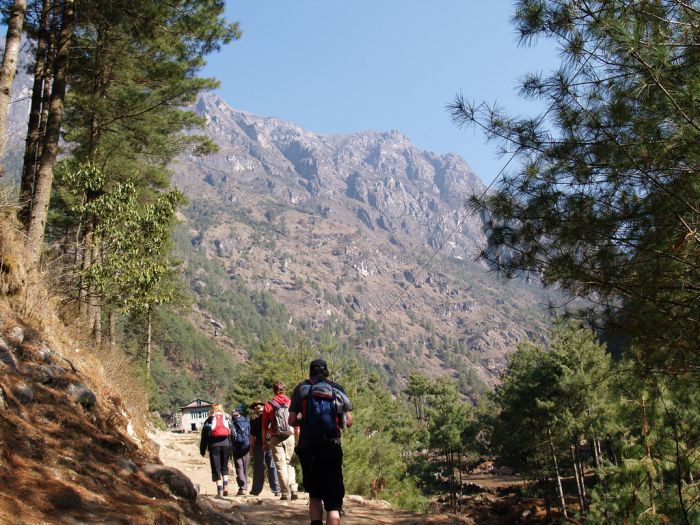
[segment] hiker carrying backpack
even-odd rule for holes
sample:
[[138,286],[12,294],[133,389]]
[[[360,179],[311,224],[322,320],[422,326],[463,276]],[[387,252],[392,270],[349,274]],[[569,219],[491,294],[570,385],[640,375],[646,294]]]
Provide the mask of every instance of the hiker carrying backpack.
[[282,499],[298,499],[296,477],[296,473],[291,461],[294,451],[295,438],[292,428],[289,424],[289,411],[290,399],[285,395],[286,387],[282,381],[276,381],[273,385],[274,398],[264,405],[262,427],[263,439],[268,432],[270,437],[268,446],[272,453],[279,479]]
[[242,403],[231,413],[232,422],[235,433],[232,439],[233,459],[236,471],[236,479],[239,489],[237,495],[243,495],[247,494],[248,488],[248,478],[247,474],[249,463],[250,439],[250,424],[248,418],[244,416],[246,409],[246,405]]
[[234,457],[241,457],[248,453],[250,449],[250,424],[247,418],[240,413],[241,408],[239,407],[232,414],[232,420],[235,433],[234,437],[232,439],[233,453]]
[[204,457],[208,449],[209,453],[212,480],[217,484],[217,497],[228,496],[228,479],[229,469],[228,464],[231,451],[231,442],[233,431],[232,422],[224,412],[221,404],[214,404],[211,408],[207,419],[202,427],[200,442],[200,454]]
[[271,420],[271,435],[285,436],[291,436],[294,432],[288,421],[289,417],[289,406],[283,403],[278,403],[274,398],[269,402],[273,409],[273,416]]
[[302,399],[302,422],[310,442],[321,443],[327,441],[335,441],[340,439],[341,429],[347,428],[350,412],[346,409],[351,404],[346,394],[339,388],[333,386],[327,380],[316,377],[302,384],[299,392]]
[[324,507],[327,512],[327,522],[340,523],[340,519],[345,491],[342,472],[343,452],[341,446],[341,430],[352,425],[352,405],[342,386],[328,379],[329,373],[326,362],[320,358],[311,362],[309,369],[309,379],[297,385],[293,391],[290,408],[290,424],[300,427],[298,446],[295,450],[301,463],[304,486],[309,494],[309,512],[311,523],[315,525],[322,523]]

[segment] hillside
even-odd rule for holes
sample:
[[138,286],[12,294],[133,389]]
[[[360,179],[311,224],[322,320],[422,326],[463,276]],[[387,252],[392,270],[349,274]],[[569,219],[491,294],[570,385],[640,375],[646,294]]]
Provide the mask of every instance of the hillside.
[[[306,494],[297,502],[283,502],[266,492],[261,497],[228,497],[221,500],[212,498],[208,461],[198,456],[198,435],[152,431],[145,390],[123,350],[93,344],[76,317],[64,321],[57,316],[59,302],[44,285],[50,281],[46,275],[27,271],[19,232],[12,218],[0,207],[4,220],[0,225],[0,441],[0,523],[11,525],[30,523],[63,524],[213,524],[276,523],[281,515],[293,524],[307,521]],[[470,516],[478,516],[478,523],[510,524],[513,517],[532,517],[533,500],[517,494],[510,484],[521,482],[509,480],[500,497],[495,489],[479,489],[482,493],[464,499],[469,515],[442,514],[440,504],[429,515],[392,509],[386,502],[368,500],[359,496],[346,497],[347,524],[376,523],[403,525],[422,523],[475,523]]]
[[[242,283],[250,289],[266,292],[288,310],[290,327],[315,330],[327,329],[345,339],[392,377],[403,376],[418,367],[435,376],[450,369],[467,393],[494,384],[509,352],[525,337],[538,337],[545,323],[543,291],[522,281],[502,281],[475,259],[483,243],[482,218],[468,213],[463,205],[468,196],[485,188],[463,159],[455,155],[438,155],[418,149],[400,132],[366,132],[349,135],[319,135],[283,121],[234,110],[213,94],[204,94],[195,107],[208,123],[205,132],[220,146],[218,153],[202,158],[186,157],[176,164],[173,182],[187,195],[191,205],[182,211],[191,245],[223,270],[225,278],[214,279],[185,252],[180,255],[190,261],[190,282],[204,315],[199,325],[207,328],[206,317],[223,323],[225,335],[235,331],[235,312],[222,320],[205,305],[226,303],[231,287]],[[239,345],[222,340],[239,357],[245,354]],[[236,309],[221,307],[219,311],[232,312]]]
[[2,524],[19,525],[28,523],[65,524],[174,524],[225,523],[218,513],[197,504],[197,495],[191,482],[178,471],[163,466],[157,456],[157,447],[147,438],[148,414],[145,390],[135,377],[130,364],[119,350],[98,349],[82,332],[79,325],[67,325],[56,316],[57,301],[42,284],[48,281],[45,275],[26,272],[21,241],[6,208],[0,207],[0,356],[0,518]]

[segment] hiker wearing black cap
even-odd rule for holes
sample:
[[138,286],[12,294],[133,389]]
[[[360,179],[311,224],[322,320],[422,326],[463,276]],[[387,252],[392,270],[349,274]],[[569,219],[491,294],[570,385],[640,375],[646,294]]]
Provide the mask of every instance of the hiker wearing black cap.
[[322,525],[323,510],[326,509],[326,525],[339,525],[345,491],[343,479],[342,466],[343,454],[340,441],[341,430],[351,425],[351,417],[352,405],[342,386],[328,379],[329,373],[326,362],[320,358],[311,362],[309,370],[309,379],[296,386],[293,392],[289,412],[289,424],[300,427],[298,444],[295,450],[301,463],[304,486],[310,497],[309,510],[311,525]]
[[251,436],[251,444],[253,467],[253,480],[250,494],[258,496],[262,491],[265,477],[265,468],[267,468],[269,486],[274,496],[279,496],[281,492],[276,469],[270,449],[264,447],[262,427],[262,416],[265,403],[259,399],[250,404]]

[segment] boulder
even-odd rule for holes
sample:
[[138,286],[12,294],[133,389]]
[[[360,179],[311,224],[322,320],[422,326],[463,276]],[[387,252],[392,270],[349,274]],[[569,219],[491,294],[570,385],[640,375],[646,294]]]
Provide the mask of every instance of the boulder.
[[22,344],[25,338],[24,329],[20,326],[15,325],[7,331],[6,335],[6,339],[13,345],[18,346]]
[[127,476],[135,473],[138,469],[137,465],[134,462],[127,458],[118,458],[116,461],[116,465],[120,474],[123,476]]
[[0,337],[0,363],[4,363],[6,365],[14,372],[18,371],[18,362],[12,350],[6,342]]
[[473,482],[467,482],[462,485],[462,492],[465,494],[476,494],[484,492],[489,492],[483,486],[477,483]]
[[89,388],[79,383],[71,383],[66,391],[73,402],[81,404],[85,409],[90,410],[94,409],[96,404],[96,396]]
[[165,484],[174,495],[193,501],[197,499],[197,493],[190,479],[178,469],[158,464],[147,464],[142,467],[142,471],[150,478],[155,481]]
[[23,367],[23,373],[37,383],[45,384],[54,383],[66,378],[67,374],[66,370],[61,367],[55,365],[37,364],[28,364]]
[[7,404],[5,399],[3,390],[0,387],[0,409],[4,410],[7,408]]
[[34,390],[32,386],[24,382],[20,382],[14,386],[13,391],[14,396],[22,403],[25,404],[32,402],[34,395]]
[[41,361],[48,364],[51,364],[53,360],[52,356],[52,352],[51,349],[46,346],[42,346],[37,353],[37,358]]

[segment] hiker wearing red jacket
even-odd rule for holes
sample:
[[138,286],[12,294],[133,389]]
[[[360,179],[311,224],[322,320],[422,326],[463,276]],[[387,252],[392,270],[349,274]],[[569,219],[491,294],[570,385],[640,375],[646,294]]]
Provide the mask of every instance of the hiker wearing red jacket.
[[267,446],[271,451],[278,475],[281,489],[281,500],[298,499],[296,476],[295,470],[291,463],[295,443],[294,428],[288,423],[289,415],[290,398],[285,395],[286,387],[282,381],[276,381],[273,386],[274,397],[266,403],[263,412],[262,421],[263,439],[268,433],[270,437]]

